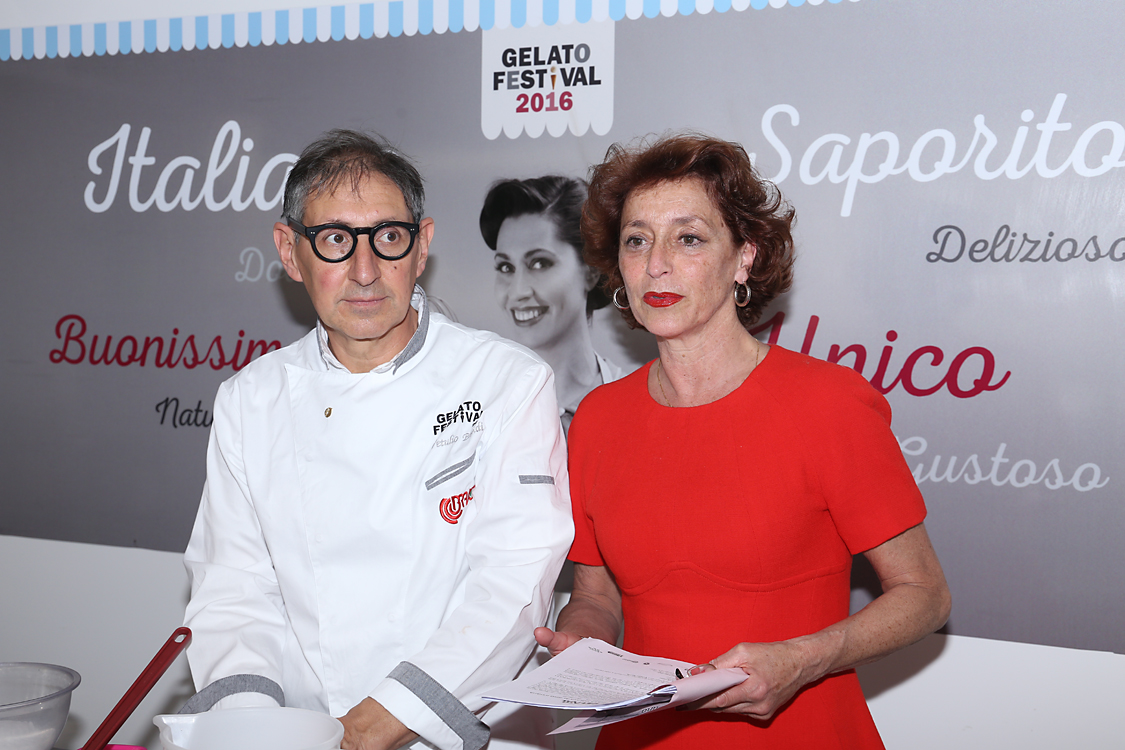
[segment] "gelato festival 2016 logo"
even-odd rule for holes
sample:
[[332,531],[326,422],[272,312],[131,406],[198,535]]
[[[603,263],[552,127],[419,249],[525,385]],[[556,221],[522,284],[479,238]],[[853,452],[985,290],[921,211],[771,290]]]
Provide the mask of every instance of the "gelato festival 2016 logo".
[[482,132],[491,140],[502,133],[513,139],[525,132],[532,137],[539,137],[545,129],[553,136],[560,136],[569,129],[575,135],[584,135],[591,127],[599,136],[608,133],[613,121],[614,23],[608,22],[489,30],[482,33]]

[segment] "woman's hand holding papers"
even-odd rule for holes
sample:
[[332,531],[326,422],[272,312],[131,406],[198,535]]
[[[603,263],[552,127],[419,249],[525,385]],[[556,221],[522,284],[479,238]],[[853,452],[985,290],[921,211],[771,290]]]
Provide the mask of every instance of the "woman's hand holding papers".
[[776,643],[741,643],[708,664],[701,665],[691,670],[691,674],[718,668],[741,668],[749,677],[744,682],[703,700],[687,705],[686,709],[708,709],[718,713],[734,713],[761,720],[769,719],[795,695],[799,689],[809,681],[806,671],[807,656],[796,641],[785,641]]
[[538,644],[547,649],[552,657],[556,656],[564,650],[581,640],[584,636],[574,634],[561,631],[553,631],[549,628],[545,627],[537,627],[534,632],[534,636]]
[[613,644],[617,643],[622,627],[621,592],[607,567],[575,564],[575,577],[574,592],[568,605],[560,612],[555,631],[545,627],[537,628],[534,634],[537,642],[554,656],[586,637],[591,637]]
[[948,587],[924,526],[920,524],[864,553],[879,578],[884,593],[858,612],[841,621],[812,634],[775,643],[741,643],[711,662],[716,668],[737,667],[746,672],[751,678],[697,706],[725,713],[737,713],[768,720],[804,686],[825,676],[868,663],[917,641],[940,627],[948,617],[950,604]]

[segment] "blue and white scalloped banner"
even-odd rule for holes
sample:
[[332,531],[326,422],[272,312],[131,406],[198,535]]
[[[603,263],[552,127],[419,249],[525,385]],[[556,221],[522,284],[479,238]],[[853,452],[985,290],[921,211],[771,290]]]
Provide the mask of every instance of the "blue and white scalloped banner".
[[144,20],[0,29],[0,61],[224,48],[350,39],[496,29],[631,19],[792,6],[832,4],[859,0],[378,0],[374,2]]

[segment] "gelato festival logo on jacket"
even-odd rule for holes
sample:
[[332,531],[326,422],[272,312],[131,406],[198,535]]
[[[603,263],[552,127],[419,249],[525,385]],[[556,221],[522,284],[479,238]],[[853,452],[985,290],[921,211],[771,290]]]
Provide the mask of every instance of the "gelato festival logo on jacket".
[[457,524],[463,512],[469,501],[473,499],[475,485],[467,491],[444,498],[440,502],[439,511],[442,519],[450,524]]
[[433,429],[433,434],[438,435],[454,425],[460,424],[475,425],[480,419],[483,413],[482,403],[478,401],[465,401],[449,412],[438,414]]
[[552,136],[559,137],[569,130],[576,136],[584,135],[591,127],[596,134],[605,135],[612,125],[614,95],[614,25],[612,21],[486,30],[482,34],[481,131],[490,139],[496,139],[502,132],[510,138],[517,138],[523,131],[535,139],[546,129]]

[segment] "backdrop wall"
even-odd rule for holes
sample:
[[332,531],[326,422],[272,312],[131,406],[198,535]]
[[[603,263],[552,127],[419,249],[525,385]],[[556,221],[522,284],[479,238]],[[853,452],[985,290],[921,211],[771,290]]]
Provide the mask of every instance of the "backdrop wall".
[[[561,174],[581,178],[611,143],[685,127],[741,142],[797,209],[799,258],[794,289],[765,314],[759,338],[856,368],[886,394],[896,414],[893,427],[931,509],[927,524],[953,589],[956,606],[947,631],[953,635],[1120,653],[1125,651],[1121,491],[1123,328],[1125,107],[1115,75],[1124,56],[1115,36],[1124,14],[1116,5],[1057,1],[1019,7],[963,2],[744,4],[630,2],[450,2],[435,0],[284,9],[170,9],[164,18],[114,15],[0,21],[0,159],[11,272],[3,343],[1,545],[16,537],[180,553],[186,543],[203,481],[203,456],[215,388],[250,359],[300,336],[313,321],[302,291],[278,272],[270,236],[285,170],[305,144],[329,126],[376,129],[419,162],[438,229],[423,285],[457,320],[519,339],[524,334],[497,301],[495,264],[476,223],[484,195],[497,178]],[[647,335],[625,329],[609,309],[592,318],[593,346],[607,359],[630,370],[655,354]]]

